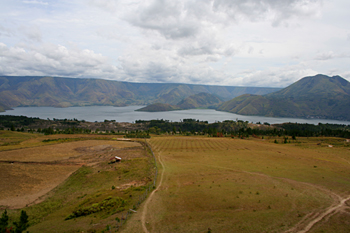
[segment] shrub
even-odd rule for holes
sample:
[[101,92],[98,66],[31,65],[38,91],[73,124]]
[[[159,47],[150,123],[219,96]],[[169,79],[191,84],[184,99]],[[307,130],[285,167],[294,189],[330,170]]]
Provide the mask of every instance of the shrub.
[[127,203],[128,202],[119,197],[108,197],[101,202],[99,203],[95,203],[90,206],[86,207],[81,207],[73,211],[65,220],[67,220],[83,216],[86,216],[98,212],[111,210],[113,208],[117,208],[116,212],[120,212],[124,210],[126,208],[124,208]]

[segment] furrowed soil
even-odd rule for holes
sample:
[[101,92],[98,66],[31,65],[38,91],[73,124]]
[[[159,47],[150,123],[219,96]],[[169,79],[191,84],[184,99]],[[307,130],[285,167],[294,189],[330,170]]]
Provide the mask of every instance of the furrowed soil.
[[159,161],[163,166],[160,170],[162,177],[157,189],[152,193],[146,203],[127,225],[123,232],[279,232],[349,232],[350,162],[350,149],[343,139],[335,138],[301,138],[286,144],[273,144],[274,139],[263,140],[254,138],[247,140],[226,138],[184,137],[170,136],[168,137],[153,137],[148,141]]
[[[7,209],[10,217],[9,222],[17,220],[21,209],[25,210],[29,216],[30,232],[100,232],[108,227],[115,230],[117,219],[121,220],[128,210],[134,208],[133,206],[144,193],[154,177],[154,161],[152,155],[148,153],[144,144],[136,141],[118,141],[113,137],[95,135],[91,136],[83,135],[53,135],[49,136],[12,132],[0,132],[2,141],[7,141],[6,145],[1,146],[0,157],[0,209]],[[122,162],[115,162],[114,156],[122,157]]]

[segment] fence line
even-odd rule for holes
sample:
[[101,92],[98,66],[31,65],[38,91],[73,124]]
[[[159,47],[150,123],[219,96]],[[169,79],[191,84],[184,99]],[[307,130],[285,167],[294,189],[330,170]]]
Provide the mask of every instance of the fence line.
[[145,190],[139,197],[138,201],[133,205],[133,209],[129,209],[124,216],[124,214],[123,213],[121,219],[116,221],[115,229],[118,231],[122,228],[123,225],[125,225],[128,218],[135,210],[136,209],[140,208],[139,207],[146,198],[147,198],[148,194],[150,194],[152,190],[156,188],[156,184],[158,173],[158,168],[156,158],[152,149],[150,145],[145,140],[145,144],[150,151],[153,157],[154,161],[154,165],[155,173],[153,181],[153,183],[147,186]]

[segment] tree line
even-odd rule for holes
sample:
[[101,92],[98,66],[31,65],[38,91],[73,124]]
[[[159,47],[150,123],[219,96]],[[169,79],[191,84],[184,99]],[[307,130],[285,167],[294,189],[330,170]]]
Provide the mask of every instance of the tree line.
[[[148,138],[150,134],[162,134],[199,135],[206,135],[214,137],[228,136],[235,137],[247,137],[256,135],[269,136],[287,136],[298,137],[330,136],[350,138],[350,125],[332,124],[325,124],[319,123],[318,125],[303,123],[287,123],[270,125],[269,123],[263,123],[251,124],[247,121],[237,120],[227,120],[220,122],[208,123],[208,121],[201,121],[194,119],[184,119],[178,122],[172,122],[168,120],[139,120],[135,121],[134,126],[139,130],[121,130],[115,129],[102,131],[98,129],[93,130],[86,126],[80,125],[80,121],[74,119],[72,125],[71,123],[64,129],[55,128],[54,123],[58,121],[69,122],[73,120],[59,120],[55,119],[54,121],[41,120],[37,118],[31,118],[20,116],[0,116],[0,127],[8,126],[10,130],[16,130],[14,125],[21,126],[16,131],[25,131],[22,124],[27,125],[31,122],[39,121],[46,121],[47,128],[28,129],[28,132],[33,132],[42,133],[47,135],[54,134],[112,134],[124,135],[126,134],[130,137],[141,137]],[[2,117],[5,117],[4,122]]]

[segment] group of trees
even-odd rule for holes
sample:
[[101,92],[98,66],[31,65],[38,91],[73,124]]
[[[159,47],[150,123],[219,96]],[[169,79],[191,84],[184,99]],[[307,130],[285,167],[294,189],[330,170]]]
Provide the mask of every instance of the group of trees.
[[290,123],[278,124],[271,126],[267,123],[259,124],[262,127],[250,127],[248,121],[231,121],[229,120],[221,122],[210,123],[193,119],[185,119],[180,122],[170,122],[166,120],[136,121],[136,123],[147,123],[150,130],[159,134],[163,133],[180,134],[187,135],[196,134],[207,135],[215,137],[220,136],[227,136],[248,137],[253,135],[272,136],[289,136],[293,137],[300,136],[298,137],[325,136],[332,136],[350,138],[350,125],[326,124],[319,123],[318,125],[310,124]]
[[21,233],[26,230],[29,226],[28,221],[28,217],[27,213],[23,210],[21,212],[19,221],[13,223],[14,226],[10,226],[9,228],[9,217],[7,213],[7,210],[5,210],[2,214],[2,215],[0,219],[0,233]]
[[[93,133],[114,134],[127,134],[131,137],[149,137],[150,134],[163,134],[161,133],[188,135],[207,135],[215,137],[219,136],[248,137],[252,135],[281,136],[293,136],[291,137],[302,136],[308,137],[315,136],[333,136],[350,138],[350,125],[328,124],[319,123],[318,125],[309,124],[289,123],[271,125],[265,122],[265,124],[257,123],[258,127],[250,125],[248,121],[243,121],[239,120],[235,121],[231,120],[221,121],[223,122],[208,123],[208,121],[201,121],[194,119],[184,119],[179,122],[171,122],[168,120],[152,120],[148,121],[140,120],[135,121],[134,128],[139,130],[121,130],[113,129],[101,131],[97,129],[92,130],[90,125],[81,125],[77,119],[69,120],[66,119],[62,120],[56,119],[44,122],[48,127],[43,129],[37,128],[36,132],[43,133],[47,135],[52,134],[89,134]],[[8,116],[4,116],[3,120],[0,115],[0,119],[5,121],[1,122],[2,126],[11,127],[11,130],[15,130],[15,125],[20,125],[19,131],[25,131],[22,124],[28,124],[34,121],[46,121],[35,118]],[[55,123],[59,121],[69,126],[63,129],[59,129],[49,122]],[[35,132],[32,128],[29,132]]]

